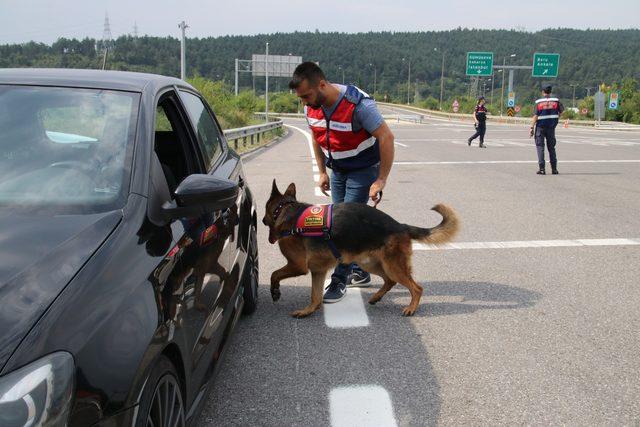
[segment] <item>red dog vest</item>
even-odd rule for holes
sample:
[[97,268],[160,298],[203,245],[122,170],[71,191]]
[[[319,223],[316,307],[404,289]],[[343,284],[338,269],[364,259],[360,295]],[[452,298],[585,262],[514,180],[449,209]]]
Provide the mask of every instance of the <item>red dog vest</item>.
[[332,220],[332,211],[333,205],[329,204],[330,205],[313,205],[306,208],[299,216],[296,223],[296,234],[306,237],[324,237],[330,232]]

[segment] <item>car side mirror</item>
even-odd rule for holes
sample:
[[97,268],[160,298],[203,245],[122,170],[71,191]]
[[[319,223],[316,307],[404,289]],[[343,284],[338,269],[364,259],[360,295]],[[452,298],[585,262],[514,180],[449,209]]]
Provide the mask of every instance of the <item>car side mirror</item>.
[[178,186],[174,194],[174,200],[166,202],[161,206],[162,215],[167,221],[183,218],[191,218],[215,211],[231,208],[236,202],[239,190],[238,184],[233,181],[204,174],[193,174],[186,177]]

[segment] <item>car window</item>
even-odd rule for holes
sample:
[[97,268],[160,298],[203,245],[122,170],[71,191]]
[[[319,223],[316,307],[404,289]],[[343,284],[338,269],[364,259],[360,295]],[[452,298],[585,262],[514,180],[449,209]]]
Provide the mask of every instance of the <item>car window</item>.
[[180,96],[190,117],[195,128],[196,128],[198,141],[205,156],[205,161],[207,165],[208,170],[217,159],[222,150],[223,144],[222,132],[201,99],[193,94],[184,91],[180,91]]
[[126,196],[131,159],[129,155],[135,133],[139,94],[105,90],[27,86],[0,86],[0,206],[55,206],[69,208],[76,206],[82,210],[93,210],[112,209],[121,205]]

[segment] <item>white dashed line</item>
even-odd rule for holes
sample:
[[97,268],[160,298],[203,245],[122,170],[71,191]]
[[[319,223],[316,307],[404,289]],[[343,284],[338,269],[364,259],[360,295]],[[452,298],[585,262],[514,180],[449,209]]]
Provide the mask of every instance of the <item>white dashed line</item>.
[[325,324],[329,327],[335,329],[343,329],[350,328],[365,327],[370,324],[368,316],[366,312],[360,288],[349,288],[344,299],[336,303],[324,304],[323,308]]
[[[366,385],[335,388],[330,393],[330,403],[331,423],[333,427],[371,426],[388,427],[396,427],[397,423],[394,416],[392,403],[389,394],[383,387],[375,385]],[[324,320],[327,327],[337,329],[367,327],[370,323],[363,300],[361,290],[357,288],[349,288],[343,300],[336,303],[323,305]],[[319,172],[315,160],[310,133],[294,126],[286,125],[303,133],[308,142],[315,184],[315,196],[327,198],[317,185],[319,178]],[[325,285],[329,284],[331,280],[327,279]],[[405,147],[405,144],[397,144]]]
[[436,246],[427,244],[417,243],[413,243],[413,249],[426,251],[431,250],[453,250],[476,249],[503,249],[526,248],[570,247],[603,246],[629,246],[640,245],[640,238],[611,238],[607,239],[586,239],[564,240],[542,240],[520,241],[484,242],[464,242],[452,243]]
[[294,129],[302,133],[306,137],[308,144],[309,151],[312,165],[312,171],[314,174],[314,181],[315,183],[314,188],[314,192],[315,196],[323,198],[329,197],[325,195],[318,186],[317,184],[319,180],[319,169],[315,161],[315,156],[312,143],[312,138],[310,132],[307,131],[295,126],[285,124],[284,126]]
[[329,396],[330,404],[331,423],[332,427],[352,427],[356,426],[363,427],[367,426],[386,427],[395,427],[397,424],[393,412],[392,402],[388,392],[382,387],[375,385],[364,385],[362,386],[341,387],[332,389]]

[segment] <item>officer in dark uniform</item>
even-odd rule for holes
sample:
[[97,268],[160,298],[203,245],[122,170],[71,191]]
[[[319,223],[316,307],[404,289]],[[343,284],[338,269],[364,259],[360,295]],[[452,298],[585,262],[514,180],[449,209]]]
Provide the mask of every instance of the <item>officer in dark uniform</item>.
[[558,174],[556,153],[555,149],[556,143],[555,130],[560,116],[565,109],[557,97],[551,97],[552,86],[547,85],[542,88],[542,98],[535,101],[535,108],[530,131],[530,136],[535,136],[535,141],[537,152],[539,167],[537,174],[541,175],[545,175],[545,158],[544,154],[545,140],[549,154],[552,174]]
[[487,148],[484,144],[484,137],[486,130],[486,118],[487,110],[485,106],[485,99],[482,95],[479,98],[473,114],[475,124],[476,132],[473,136],[468,139],[468,145],[470,146],[473,140],[478,137],[480,138],[479,148]]

